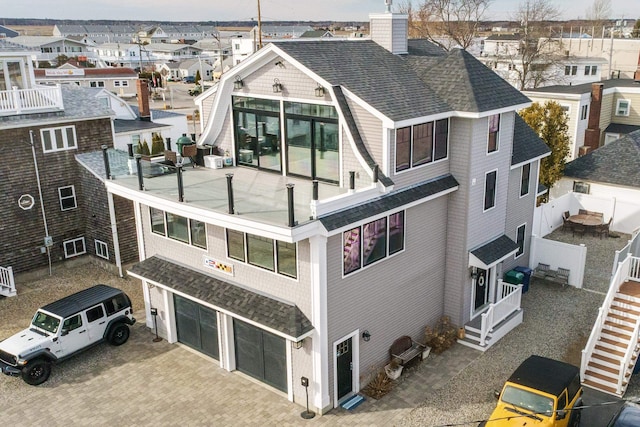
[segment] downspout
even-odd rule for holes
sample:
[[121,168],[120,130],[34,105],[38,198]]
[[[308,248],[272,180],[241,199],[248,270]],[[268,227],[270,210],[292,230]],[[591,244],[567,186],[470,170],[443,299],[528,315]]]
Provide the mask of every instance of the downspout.
[[34,165],[37,183],[42,214],[45,234],[45,241],[44,241],[47,252],[49,268],[49,274],[51,277],[52,273],[51,254],[50,250],[51,244],[47,244],[51,241],[50,240],[47,223],[45,209],[43,201],[42,191],[37,161],[34,142],[33,130],[29,130],[30,138],[30,142],[34,163]]
[[116,265],[118,268],[119,277],[124,277],[123,275],[121,258],[119,245],[119,241],[115,211],[113,198],[113,194],[111,192],[107,192],[108,200],[108,204],[111,227],[114,249],[115,259]]

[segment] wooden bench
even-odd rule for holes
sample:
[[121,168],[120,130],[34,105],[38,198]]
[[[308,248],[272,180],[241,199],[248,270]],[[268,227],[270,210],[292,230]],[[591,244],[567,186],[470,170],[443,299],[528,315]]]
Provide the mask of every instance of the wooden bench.
[[537,267],[534,269],[533,276],[534,277],[555,282],[561,284],[563,287],[568,284],[568,281],[570,270],[563,268],[553,269],[552,270],[548,264],[539,263]]
[[410,337],[405,335],[395,340],[389,350],[391,360],[398,359],[398,361],[402,366],[419,356],[422,361],[422,354],[426,347],[425,345],[414,341]]

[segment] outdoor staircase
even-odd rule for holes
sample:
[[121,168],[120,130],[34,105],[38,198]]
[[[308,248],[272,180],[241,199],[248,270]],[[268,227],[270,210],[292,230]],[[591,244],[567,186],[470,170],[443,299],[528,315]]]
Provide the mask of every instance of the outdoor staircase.
[[481,317],[479,316],[464,325],[465,333],[464,338],[460,338],[456,341],[461,344],[484,352],[497,342],[509,332],[523,321],[523,310],[519,309],[511,314],[505,319],[494,327],[492,331],[488,332],[487,336],[482,345],[481,342]]
[[12,267],[0,267],[0,297],[9,297],[16,296],[16,290],[14,277]]
[[620,397],[624,395],[638,358],[640,351],[639,335],[640,329],[640,258],[629,257],[621,263],[612,281],[611,288],[601,308],[593,330],[585,348],[582,352],[581,373],[582,385],[610,394]]

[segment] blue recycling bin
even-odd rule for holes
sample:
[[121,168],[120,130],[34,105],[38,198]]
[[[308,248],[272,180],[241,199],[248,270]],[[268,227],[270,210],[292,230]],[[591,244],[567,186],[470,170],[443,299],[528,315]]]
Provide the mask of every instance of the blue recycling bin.
[[522,282],[523,288],[523,293],[525,293],[528,291],[531,277],[533,272],[533,270],[527,267],[523,266],[519,266],[512,269],[518,272],[524,273],[524,277]]

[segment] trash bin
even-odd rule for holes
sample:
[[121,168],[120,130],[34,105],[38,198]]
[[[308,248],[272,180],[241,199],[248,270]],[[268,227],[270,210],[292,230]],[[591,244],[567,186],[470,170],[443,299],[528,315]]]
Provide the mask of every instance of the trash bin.
[[515,270],[510,270],[504,274],[504,276],[503,280],[508,283],[513,284],[522,284],[524,279],[524,274]]
[[183,146],[186,145],[190,145],[194,144],[194,141],[185,134],[187,133],[183,133],[183,134],[176,142],[177,150],[180,155],[182,155],[183,151]]
[[519,266],[513,269],[513,270],[520,272],[524,274],[524,278],[522,283],[523,285],[523,293],[525,293],[529,290],[530,279],[533,273],[533,270],[527,267],[523,266]]

